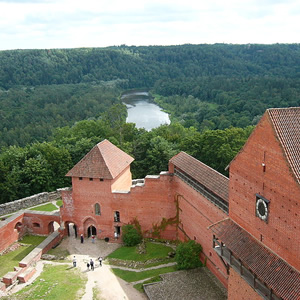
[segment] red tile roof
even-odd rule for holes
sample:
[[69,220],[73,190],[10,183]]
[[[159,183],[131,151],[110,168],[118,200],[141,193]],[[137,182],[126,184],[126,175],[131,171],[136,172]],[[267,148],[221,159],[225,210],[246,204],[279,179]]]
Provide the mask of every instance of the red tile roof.
[[223,221],[218,223],[211,227],[212,230],[215,234],[226,246],[232,252],[235,257],[240,259],[242,263],[254,273],[263,282],[276,293],[276,294],[284,299],[288,299],[292,300],[300,299],[300,273],[286,262],[268,249],[238,225],[229,218]]
[[268,109],[267,111],[271,120],[276,133],[285,154],[293,172],[299,184],[300,184],[300,107],[294,107],[290,108]]
[[175,166],[188,175],[223,199],[228,202],[229,177],[228,178],[220,173],[201,162],[188,154],[184,152],[180,152],[172,158],[171,158],[170,162]]
[[95,178],[112,179],[119,175],[125,168],[129,166],[134,159],[130,156],[117,147],[107,140],[103,140],[103,141],[94,146],[91,151],[84,156],[66,175],[72,177],[84,177]]

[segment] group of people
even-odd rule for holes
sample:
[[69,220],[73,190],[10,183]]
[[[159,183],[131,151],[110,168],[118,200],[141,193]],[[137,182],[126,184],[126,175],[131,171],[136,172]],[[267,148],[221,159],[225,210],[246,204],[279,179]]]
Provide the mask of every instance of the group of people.
[[[84,243],[84,237],[82,233],[80,237],[81,243]],[[91,236],[92,240],[92,243],[95,243],[95,236],[93,235]]]
[[[87,262],[87,268],[89,271],[90,267],[93,272],[94,270],[95,264],[92,258],[91,257],[90,261]],[[97,260],[99,261],[99,267],[102,267],[102,263],[103,259],[100,255]],[[76,267],[77,263],[76,257],[74,255],[73,260],[73,267]]]
[[[91,266],[91,270],[94,271],[94,263],[93,259],[90,259],[89,263],[88,261],[87,264],[87,270],[88,268],[88,271]],[[102,267],[102,263],[103,259],[100,255],[97,260],[99,261],[99,267]]]

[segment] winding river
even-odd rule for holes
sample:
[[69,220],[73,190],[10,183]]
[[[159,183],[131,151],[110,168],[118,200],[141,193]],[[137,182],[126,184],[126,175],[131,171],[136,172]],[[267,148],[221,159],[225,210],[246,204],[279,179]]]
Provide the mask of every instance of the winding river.
[[124,93],[121,98],[122,102],[127,106],[128,116],[126,120],[127,123],[135,123],[137,128],[144,128],[149,131],[154,128],[158,127],[163,124],[170,124],[170,120],[168,114],[162,111],[162,110],[158,105],[151,101],[151,98],[148,92],[144,91],[131,91],[133,92]]

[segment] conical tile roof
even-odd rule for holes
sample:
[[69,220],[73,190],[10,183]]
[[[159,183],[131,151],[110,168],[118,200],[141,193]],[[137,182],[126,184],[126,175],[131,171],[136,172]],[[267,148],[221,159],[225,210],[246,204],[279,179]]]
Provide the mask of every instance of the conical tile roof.
[[85,177],[94,178],[113,179],[117,176],[126,168],[127,168],[134,159],[129,155],[105,139],[92,148],[91,151],[84,156],[66,175],[70,177]]

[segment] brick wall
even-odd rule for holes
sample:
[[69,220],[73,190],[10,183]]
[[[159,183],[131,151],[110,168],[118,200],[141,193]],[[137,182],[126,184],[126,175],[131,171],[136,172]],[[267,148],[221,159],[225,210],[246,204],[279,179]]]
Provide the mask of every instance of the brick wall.
[[240,277],[240,276],[234,269],[230,268],[230,274],[228,282],[228,299],[233,300],[262,300],[263,298],[257,294],[255,290],[250,286],[248,284],[244,279]]
[[26,228],[23,223],[23,219],[24,213],[20,213],[13,216],[12,216],[6,220],[0,222],[0,253],[10,246],[12,244],[23,236],[26,232]]
[[15,214],[4,221],[0,221],[0,253],[10,246],[12,244],[20,239],[23,235],[27,233],[35,235],[48,235],[54,231],[53,223],[56,222],[60,225],[60,216],[58,212],[44,212],[30,211],[26,211]]
[[227,285],[227,275],[226,270],[220,259],[212,247],[212,231],[207,227],[227,217],[229,217],[221,210],[188,185],[175,176],[173,187],[174,192],[176,193],[179,204],[179,216],[180,220],[179,229],[179,238],[181,241],[190,239],[194,240],[203,247],[202,261],[206,260],[207,267],[212,271],[225,286]]
[[[151,230],[154,224],[160,224],[163,218],[169,219],[176,216],[176,208],[170,183],[173,177],[165,174],[160,176],[149,176],[145,178],[145,184],[141,186],[137,186],[131,189],[130,192],[111,192],[111,187],[114,181],[110,180],[101,181],[98,179],[89,180],[89,178],[84,178],[80,181],[79,178],[72,178],[73,186],[73,191],[62,191],[64,204],[61,210],[62,218],[66,224],[69,222],[76,224],[79,234],[87,235],[87,228],[92,224],[97,230],[97,238],[114,237],[115,226],[121,226],[131,222],[135,217],[140,223],[143,230]],[[176,230],[175,226],[168,226],[161,237],[165,238],[176,239]],[[95,210],[94,205],[99,202],[101,209],[101,215],[95,215]],[[117,210],[120,214],[120,222],[114,222],[114,214]]]
[[[230,165],[230,185],[229,196],[230,200],[229,211],[229,216],[247,231],[264,244],[275,252],[293,266],[300,271],[300,262],[299,258],[300,248],[300,188],[289,168],[280,145],[275,136],[267,114],[265,114],[262,120],[257,127],[238,156]],[[262,220],[256,216],[256,194],[259,194],[269,200],[269,210],[268,223]],[[265,170],[261,164],[265,163]]]

